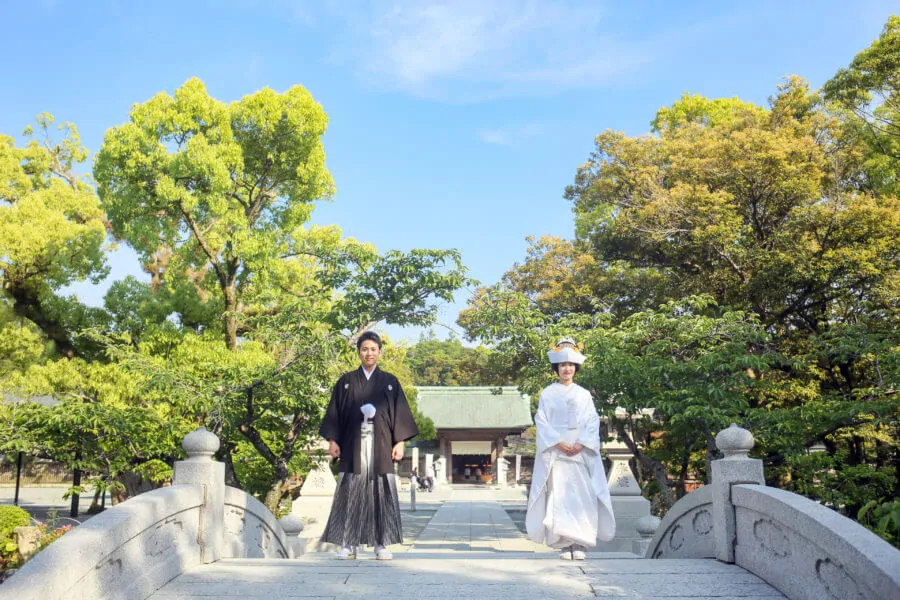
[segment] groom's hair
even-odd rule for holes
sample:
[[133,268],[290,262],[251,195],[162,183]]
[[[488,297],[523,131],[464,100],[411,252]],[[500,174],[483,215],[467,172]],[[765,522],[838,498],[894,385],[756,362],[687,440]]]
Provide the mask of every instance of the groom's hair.
[[382,346],[382,341],[379,335],[373,331],[367,331],[358,338],[356,345],[358,350],[363,342],[367,340],[370,340],[376,343],[381,350]]

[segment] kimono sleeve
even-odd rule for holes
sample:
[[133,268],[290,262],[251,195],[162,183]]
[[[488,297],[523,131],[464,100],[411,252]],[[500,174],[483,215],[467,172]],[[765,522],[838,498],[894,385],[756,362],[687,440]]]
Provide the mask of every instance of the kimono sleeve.
[[345,377],[341,377],[333,388],[331,398],[319,429],[319,434],[327,440],[335,440],[340,446],[342,442],[341,435],[343,429],[342,424],[343,388],[342,384]]
[[394,418],[392,430],[392,442],[393,444],[410,439],[419,433],[418,429],[411,410],[404,392],[398,381],[396,381],[397,391],[394,401]]
[[561,434],[550,426],[550,420],[547,405],[549,401],[545,391],[541,395],[539,402],[539,406],[534,418],[536,429],[536,443],[538,453],[542,453],[553,447],[562,440]]
[[578,416],[579,432],[579,436],[578,443],[582,444],[585,448],[595,454],[599,454],[600,450],[600,440],[599,436],[600,422],[600,418],[596,410],[589,392],[583,389],[579,399],[579,412]]

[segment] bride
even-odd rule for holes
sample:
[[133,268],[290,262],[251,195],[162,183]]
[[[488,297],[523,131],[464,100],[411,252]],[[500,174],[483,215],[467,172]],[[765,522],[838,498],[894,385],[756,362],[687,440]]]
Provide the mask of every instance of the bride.
[[560,558],[566,560],[585,560],[585,548],[595,546],[598,539],[608,541],[615,536],[615,524],[604,466],[600,455],[599,418],[589,392],[574,382],[574,377],[585,359],[570,338],[565,338],[547,354],[559,380],[542,391],[535,419],[537,434],[537,448],[526,517],[526,527],[529,537],[535,541],[560,550]]

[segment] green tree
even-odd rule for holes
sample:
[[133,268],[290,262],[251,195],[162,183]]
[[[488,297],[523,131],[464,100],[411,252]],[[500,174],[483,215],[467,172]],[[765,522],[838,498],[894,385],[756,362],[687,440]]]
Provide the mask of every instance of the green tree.
[[[334,192],[321,141],[328,117],[307,91],[297,85],[281,95],[266,88],[229,105],[209,97],[201,81],[192,78],[171,97],[163,93],[132,109],[129,123],[109,130],[94,168],[100,194],[115,233],[137,249],[153,279],[149,288],[126,280],[106,304],[119,320],[118,331],[129,334],[131,343],[115,346],[117,360],[150,381],[159,382],[194,401],[222,442],[221,456],[231,485],[248,484],[274,510],[296,487],[303,449],[314,434],[331,385],[352,352],[353,342],[362,332],[382,322],[418,326],[434,320],[437,300],[450,300],[454,291],[469,282],[458,251],[421,249],[380,253],[371,245],[342,237],[338,227],[307,226],[314,201],[328,198]],[[176,314],[177,327],[169,327],[161,319]]]
[[13,374],[7,382],[8,389],[22,400],[53,397],[52,405],[29,401],[7,404],[2,407],[4,422],[28,436],[28,451],[61,462],[70,470],[78,469],[92,474],[88,484],[95,488],[98,497],[104,491],[111,491],[115,499],[124,499],[142,490],[151,478],[140,476],[163,467],[162,474],[156,481],[157,486],[170,474],[172,461],[181,454],[180,441],[196,426],[184,407],[160,394],[142,394],[142,381],[118,365],[74,358],[48,361]]
[[866,143],[868,150],[863,166],[864,177],[860,178],[860,184],[865,189],[900,195],[900,181],[897,176],[900,165],[900,16],[890,16],[878,39],[857,55],[847,68],[840,69],[823,87],[824,98],[846,111],[841,115],[846,121],[847,137],[859,137]]
[[[500,285],[482,290],[459,320],[469,335],[489,342],[507,358],[523,387],[533,393],[549,380],[542,351],[559,335],[578,332],[627,389],[613,392],[602,374],[587,368],[581,379],[593,386],[599,403],[621,403],[632,393],[640,405],[656,410],[653,421],[634,424],[635,452],[664,489],[660,472],[683,480],[687,472],[702,473],[711,455],[710,436],[730,416],[754,430],[775,481],[840,507],[851,517],[869,500],[898,493],[897,461],[898,317],[898,257],[900,253],[900,201],[895,195],[857,185],[865,167],[863,146],[845,135],[847,126],[800,78],[789,78],[764,109],[736,99],[714,100],[688,95],[656,115],[653,135],[634,137],[608,131],[596,137],[596,148],[565,194],[573,205],[577,234],[573,241],[544,238],[532,243],[526,263],[512,267]],[[807,448],[824,440],[829,462],[812,463]],[[727,340],[706,332],[728,330]],[[702,304],[688,300],[708,296]]]
[[132,109],[129,123],[109,130],[94,167],[99,191],[116,236],[128,241],[148,264],[160,264],[167,278],[185,278],[221,303],[222,328],[227,348],[236,348],[245,290],[271,270],[270,264],[292,253],[298,230],[309,218],[314,200],[328,198],[333,192],[333,182],[326,168],[322,140],[328,117],[305,89],[297,85],[281,95],[267,88],[228,105],[210,97],[200,79],[189,80],[171,96],[161,93]]
[[[126,392],[133,382],[123,381],[121,372],[103,361],[100,347],[81,335],[85,328],[107,321],[102,310],[85,307],[73,297],[64,298],[58,294],[61,287],[87,278],[95,282],[106,276],[107,222],[96,195],[87,178],[77,173],[78,166],[88,158],[75,126],[67,122],[58,128],[64,134],[61,142],[51,139],[52,116],[44,113],[37,118],[41,140],[32,140],[19,149],[11,137],[0,136],[0,345],[0,452],[30,452],[63,462],[70,467],[96,471],[98,489],[114,488],[119,476],[160,455],[159,449],[148,449],[146,442],[160,444],[180,429],[167,422],[163,427],[157,414]],[[173,456],[174,445],[162,450],[162,456]],[[154,428],[163,437],[144,438]],[[29,127],[24,134],[30,138],[36,133]],[[31,401],[37,397],[45,403]]]
[[472,348],[464,346],[458,338],[452,336],[446,340],[438,340],[432,330],[425,334],[420,335],[418,342],[409,348],[406,354],[406,360],[412,372],[413,381],[418,385],[433,386],[500,386],[508,383],[506,371],[492,362],[492,353],[485,347]]
[[[89,156],[75,126],[69,122],[59,126],[65,135],[61,142],[52,141],[50,133],[54,118],[44,112],[37,119],[42,141],[32,140],[23,148],[17,148],[12,137],[0,136],[0,283],[2,287],[2,301],[11,307],[15,314],[36,325],[55,345],[60,354],[73,357],[77,352],[68,320],[78,317],[72,310],[77,301],[73,298],[61,300],[57,294],[63,286],[86,279],[96,282],[106,276],[108,269],[105,262],[106,238],[106,220],[96,195],[84,176],[78,175],[75,168]],[[29,126],[24,135],[31,137],[35,133]]]

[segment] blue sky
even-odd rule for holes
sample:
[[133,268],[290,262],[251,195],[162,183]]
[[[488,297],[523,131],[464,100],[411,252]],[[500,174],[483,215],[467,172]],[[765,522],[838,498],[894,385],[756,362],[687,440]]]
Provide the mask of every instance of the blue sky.
[[[595,135],[607,128],[644,135],[656,111],[688,92],[714,97],[737,97],[763,104],[786,74],[800,74],[817,88],[877,37],[897,3],[877,0],[797,2],[640,2],[491,0],[436,2],[420,0],[316,2],[251,0],[126,2],[122,1],[0,0],[0,54],[3,58],[0,133],[17,136],[42,110],[79,126],[85,146],[96,153],[107,128],[126,122],[129,107],[161,91],[172,92],[193,75],[202,78],[213,97],[230,102],[267,85],[280,92],[297,83],[307,87],[331,118],[324,144],[337,191],[333,201],[318,205],[312,221],[337,224],[347,236],[374,243],[380,249],[459,248],[474,277],[490,285],[526,254],[526,236],[573,235],[573,218],[562,193],[590,153]],[[104,284],[73,286],[82,301],[98,305],[109,283],[130,274],[143,277],[134,254],[125,246],[111,257],[112,274]],[[452,327],[470,292],[461,291],[455,304],[443,307],[439,320]],[[420,330],[382,327],[394,339],[416,340]],[[449,330],[435,327],[440,338]]]

